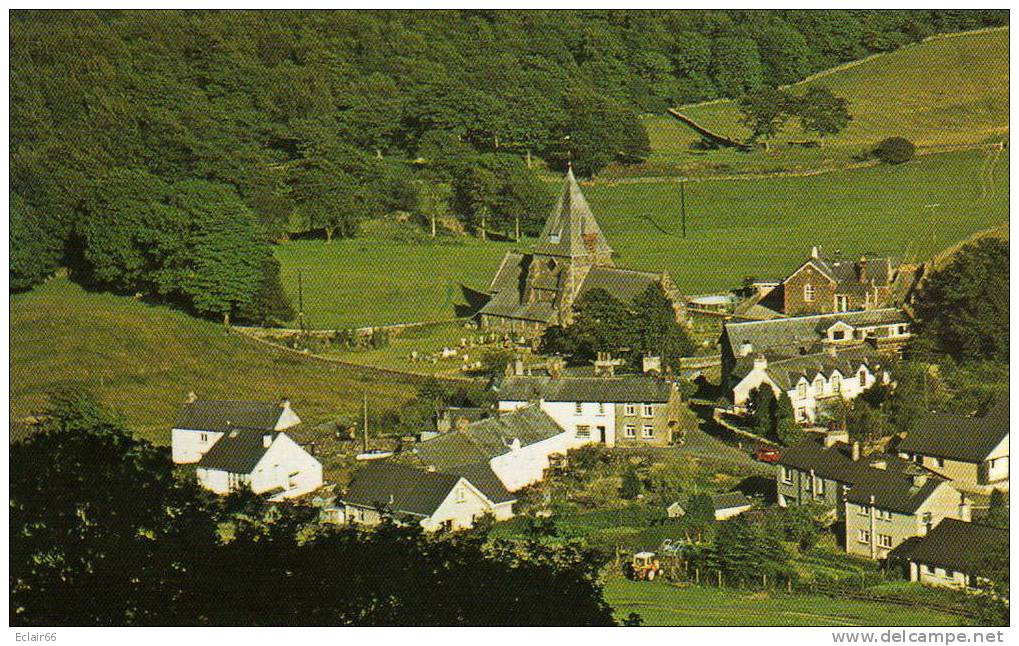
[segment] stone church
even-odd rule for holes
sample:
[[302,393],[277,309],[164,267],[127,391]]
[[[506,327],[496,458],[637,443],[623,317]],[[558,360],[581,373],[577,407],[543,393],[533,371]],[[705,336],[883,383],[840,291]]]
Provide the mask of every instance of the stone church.
[[533,248],[528,252],[511,251],[506,254],[488,290],[488,302],[477,312],[482,328],[532,335],[539,334],[550,325],[569,325],[572,321],[572,305],[587,291],[600,288],[627,303],[653,283],[659,283],[672,301],[678,320],[683,321],[683,311],[677,290],[667,273],[639,271],[615,267],[612,257],[614,252],[606,240],[570,168],[555,208]]

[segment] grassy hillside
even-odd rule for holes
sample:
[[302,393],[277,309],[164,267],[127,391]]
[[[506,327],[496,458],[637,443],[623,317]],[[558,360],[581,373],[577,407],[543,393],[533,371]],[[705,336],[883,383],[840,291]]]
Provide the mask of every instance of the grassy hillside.
[[226,333],[220,325],[195,319],[169,308],[148,306],[128,298],[87,292],[65,279],[54,279],[30,292],[12,296],[10,310],[10,412],[16,418],[38,411],[47,393],[55,387],[75,383],[91,383],[108,403],[125,412],[133,430],[156,443],[168,444],[170,426],[180,403],[190,389],[204,397],[269,400],[288,395],[305,422],[316,423],[344,413],[355,413],[366,390],[372,410],[384,410],[412,397],[415,387],[396,379],[379,377],[364,370],[326,364],[271,349]]
[[[688,237],[680,238],[680,194],[676,182],[599,184],[583,188],[621,266],[651,270],[667,269],[685,294],[734,288],[744,276],[779,277],[799,263],[814,243],[850,254],[869,252],[927,257],[983,229],[1008,220],[1008,154],[970,151],[919,158],[902,166],[884,166],[813,176],[690,182],[687,187]],[[430,245],[374,236],[333,242],[303,241],[280,246],[278,253],[291,294],[296,297],[296,270],[303,269],[306,312],[313,327],[338,327],[452,318],[458,282],[481,288],[486,287],[510,243],[482,243],[476,240]]]
[[[800,130],[797,120],[791,120],[775,140],[780,145],[772,153],[741,153],[729,150],[696,153],[690,148],[700,138],[687,127],[668,115],[646,116],[645,120],[654,153],[646,170],[658,174],[779,170],[838,166],[887,136],[905,136],[923,148],[997,141],[1008,135],[1009,83],[1008,28],[942,36],[828,72],[790,88],[797,93],[812,85],[821,85],[848,99],[853,120],[845,132],[826,141],[824,149],[783,148],[783,142],[817,138]],[[713,131],[743,139],[749,132],[739,122],[739,111],[731,101],[680,107],[680,111]]]
[[830,598],[816,595],[787,596],[780,593],[759,593],[696,586],[681,588],[657,581],[653,583],[614,579],[605,584],[605,598],[614,609],[617,620],[623,620],[632,612],[640,613],[646,625],[658,626],[958,626],[962,618],[925,609],[874,602]]

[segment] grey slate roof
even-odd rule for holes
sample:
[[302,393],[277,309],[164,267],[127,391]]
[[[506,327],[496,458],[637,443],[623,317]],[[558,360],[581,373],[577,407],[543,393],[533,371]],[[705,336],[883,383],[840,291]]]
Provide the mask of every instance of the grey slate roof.
[[611,254],[612,250],[608,245],[577,183],[571,167],[567,173],[561,193],[552,215],[547,221],[534,250],[536,254],[572,257],[596,254]]
[[944,414],[936,414],[926,417],[918,430],[910,433],[897,448],[901,451],[939,457],[973,463],[979,463],[986,459],[994,448],[1009,434],[1009,401],[1003,398],[982,416],[972,417]]
[[508,453],[514,440],[518,438],[522,447],[562,434],[563,430],[555,421],[537,406],[527,406],[512,412],[470,423],[465,431],[453,431],[418,443],[415,447],[419,460],[442,471],[455,471],[464,465],[487,464],[490,459]]
[[428,516],[434,513],[449,494],[460,479],[459,475],[431,472],[382,460],[369,463],[354,473],[346,494],[339,496],[339,500],[350,505],[373,508],[383,508],[397,513]]
[[267,450],[263,443],[263,436],[270,435],[274,441],[277,433],[270,430],[264,430],[233,428],[228,430],[209,450],[198,462],[197,466],[202,468],[225,471],[231,473],[250,474]]
[[530,401],[538,399],[553,402],[651,403],[664,403],[670,400],[672,387],[668,382],[648,375],[622,375],[610,377],[591,377],[507,376],[494,386],[501,401]]
[[866,262],[863,283],[861,280],[859,259],[843,258],[827,258],[823,256],[816,258],[810,257],[804,264],[811,264],[820,272],[833,281],[839,284],[839,291],[844,293],[846,288],[850,288],[857,285],[865,289],[873,278],[876,285],[882,286],[890,284],[889,276],[893,274],[899,263],[895,258],[866,255],[862,256]]
[[831,314],[785,318],[763,321],[754,321],[724,324],[723,339],[729,344],[729,349],[734,356],[739,356],[739,348],[745,341],[752,344],[754,353],[785,355],[799,354],[801,347],[813,352],[819,349],[826,330],[840,320],[855,328],[863,328],[908,323],[909,319],[905,313],[895,308],[845,312]]
[[238,428],[247,429],[270,430],[274,429],[283,410],[278,403],[243,401],[198,400],[184,405],[178,415],[173,428],[203,431],[222,432]]
[[[787,391],[793,389],[802,375],[810,383],[819,372],[829,379],[836,368],[844,378],[856,374],[862,364],[872,372],[879,369],[878,352],[870,346],[863,345],[837,350],[835,355],[825,352],[804,355],[768,362],[767,373],[777,385]],[[733,371],[735,377],[742,380],[753,368],[754,356],[750,356],[739,358]]]
[[846,493],[846,500],[858,504],[871,505],[878,508],[912,515],[935,491],[938,487],[947,482],[946,479],[931,473],[924,474],[922,484],[914,484],[913,475],[898,470],[870,468],[865,473],[864,477],[855,481]]
[[946,517],[925,536],[901,545],[889,553],[889,559],[900,558],[922,564],[941,567],[970,574],[980,573],[983,568],[983,559],[996,550],[1003,550],[1007,553],[1009,538],[1008,530]]
[[603,289],[616,298],[626,302],[631,301],[651,285],[657,283],[661,280],[661,274],[606,266],[595,266],[590,269],[581,286],[578,297],[593,289]]
[[461,475],[465,478],[495,504],[516,501],[516,497],[506,489],[502,482],[487,463],[478,463],[459,466],[455,471],[453,475]]

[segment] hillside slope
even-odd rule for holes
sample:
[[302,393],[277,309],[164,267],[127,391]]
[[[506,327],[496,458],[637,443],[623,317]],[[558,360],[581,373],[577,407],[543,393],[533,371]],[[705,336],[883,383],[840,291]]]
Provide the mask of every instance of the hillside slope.
[[[905,136],[922,147],[954,146],[1002,140],[1008,133],[1009,84],[1008,27],[990,30],[938,36],[887,54],[878,55],[823,73],[789,88],[798,94],[813,85],[825,86],[849,100],[853,119],[845,132],[826,140],[824,149],[781,149],[782,142],[813,139],[817,136],[802,131],[795,119],[790,121],[776,139],[781,148],[771,155],[719,151],[696,154],[689,148],[700,139],[691,129],[666,114],[644,118],[654,152],[651,164],[673,163],[696,166],[724,165],[730,170],[784,164],[790,167],[815,166],[856,155],[887,136]],[[678,107],[679,111],[707,128],[731,137],[744,139],[749,133],[739,122],[739,112],[732,101]]]
[[151,306],[123,297],[87,292],[67,279],[56,278],[28,293],[12,295],[10,310],[10,412],[15,419],[37,412],[52,389],[75,383],[91,384],[105,400],[125,413],[133,430],[156,443],[166,444],[177,408],[189,390],[208,398],[273,400],[287,396],[306,423],[322,422],[341,414],[356,414],[365,390],[373,413],[391,408],[412,397],[416,389],[412,384],[365,370],[327,364],[268,348],[227,333],[217,324],[195,319],[169,308]]

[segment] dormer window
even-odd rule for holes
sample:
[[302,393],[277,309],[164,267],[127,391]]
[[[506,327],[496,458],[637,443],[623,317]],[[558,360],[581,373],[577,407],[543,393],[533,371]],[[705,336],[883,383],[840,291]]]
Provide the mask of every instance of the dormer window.
[[831,380],[831,388],[834,393],[841,393],[841,376],[837,373],[832,375]]
[[812,284],[809,283],[804,286],[803,291],[803,295],[804,301],[808,302],[812,302],[814,299],[815,290]]
[[818,395],[822,394],[824,390],[824,385],[825,381],[823,377],[819,376],[814,380],[814,394]]
[[798,398],[805,398],[807,395],[807,386],[806,382],[800,382],[797,387],[797,394]]

